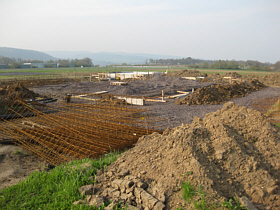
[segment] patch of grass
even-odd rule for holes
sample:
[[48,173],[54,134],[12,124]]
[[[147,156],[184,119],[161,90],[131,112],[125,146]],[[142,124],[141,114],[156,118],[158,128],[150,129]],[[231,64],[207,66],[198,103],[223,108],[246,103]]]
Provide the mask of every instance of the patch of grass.
[[276,123],[276,127],[277,125],[280,129],[280,123]]
[[93,209],[95,208],[82,205],[73,206],[73,202],[84,198],[82,196],[77,189],[84,185],[93,184],[95,180],[88,180],[88,177],[95,175],[97,171],[103,167],[107,166],[118,158],[120,154],[116,152],[112,152],[99,159],[89,160],[91,159],[86,159],[75,161],[62,165],[58,166],[49,172],[38,172],[36,171],[29,176],[26,180],[8,188],[3,189],[0,193],[0,209],[77,209]]
[[223,208],[223,209],[227,208],[225,209],[234,210],[241,210],[246,209],[245,206],[241,205],[240,201],[235,197],[234,198],[235,205],[233,204],[233,200],[231,199],[228,200],[230,201],[226,201],[222,202]]
[[191,203],[193,197],[196,193],[195,187],[189,182],[191,181],[185,182],[183,180],[183,183],[181,187],[182,187],[183,193],[182,198],[188,202],[189,203]]
[[[245,210],[248,209],[244,207],[236,197],[234,197],[234,202],[231,198],[229,201],[225,201],[221,203],[211,203],[207,202],[206,195],[201,186],[196,187],[189,182],[191,181],[185,182],[183,180],[183,184],[181,185],[182,191],[182,197],[188,204],[192,204],[194,208],[194,209],[203,210],[212,210],[216,209],[220,207],[224,210],[228,209],[229,210]],[[181,204],[183,205],[176,210],[184,210],[184,208],[185,204]]]
[[18,150],[14,151],[14,154],[18,154],[22,153]]

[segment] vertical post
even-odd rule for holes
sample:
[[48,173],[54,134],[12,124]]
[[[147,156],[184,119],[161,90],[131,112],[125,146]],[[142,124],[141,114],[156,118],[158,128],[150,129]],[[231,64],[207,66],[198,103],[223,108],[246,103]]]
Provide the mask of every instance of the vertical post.
[[164,98],[164,90],[162,90],[162,102]]

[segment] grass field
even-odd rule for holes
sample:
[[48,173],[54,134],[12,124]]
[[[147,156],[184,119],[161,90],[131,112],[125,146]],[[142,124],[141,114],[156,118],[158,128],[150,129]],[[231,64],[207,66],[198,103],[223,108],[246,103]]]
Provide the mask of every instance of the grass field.
[[[64,68],[50,68],[16,69],[6,69],[0,70],[0,81],[3,80],[13,80],[36,79],[41,79],[62,78],[66,78],[80,76],[88,76],[92,73],[103,72],[111,72],[134,71],[149,71],[164,72],[168,69],[168,72],[183,70],[189,68],[183,67],[151,66],[145,67],[121,66],[114,67],[86,67],[82,68],[78,67]],[[239,74],[252,74],[265,75],[270,74],[275,72],[260,71],[242,70],[217,69],[216,69],[189,69],[190,70],[197,70],[203,73],[207,73],[209,74],[214,73],[218,73],[223,74],[227,72],[236,72]],[[8,73],[14,75],[1,75],[3,73]]]
[[87,159],[70,162],[64,165],[58,166],[49,172],[44,171],[42,172],[34,172],[25,180],[13,186],[4,189],[0,191],[0,209],[8,209],[12,210],[21,209],[89,209],[95,209],[95,208],[82,205],[73,206],[73,202],[84,198],[82,196],[77,189],[82,186],[94,183],[94,179],[89,180],[88,178],[95,175],[97,171],[103,167],[105,167],[116,160],[121,154],[117,152],[113,152],[106,155],[102,158],[93,160]]

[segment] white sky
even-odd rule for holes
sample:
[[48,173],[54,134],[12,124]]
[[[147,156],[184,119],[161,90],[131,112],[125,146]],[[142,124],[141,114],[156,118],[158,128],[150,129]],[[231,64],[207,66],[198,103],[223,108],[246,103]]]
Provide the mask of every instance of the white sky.
[[98,52],[103,51],[112,52],[145,53],[169,55],[207,59],[215,59],[258,60],[262,62],[270,62],[274,63],[280,59],[280,0],[192,0],[143,0],[139,1],[133,0],[0,0],[0,46],[45,51],[85,51]]

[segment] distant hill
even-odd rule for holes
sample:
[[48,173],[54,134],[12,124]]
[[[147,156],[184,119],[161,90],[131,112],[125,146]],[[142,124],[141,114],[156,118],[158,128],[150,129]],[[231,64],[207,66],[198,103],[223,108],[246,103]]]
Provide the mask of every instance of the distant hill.
[[41,60],[45,61],[52,60],[56,60],[56,58],[49,55],[45,53],[33,50],[29,50],[13,48],[4,47],[0,47],[0,56],[2,56],[12,58],[20,58],[26,60]]
[[85,57],[87,57],[91,58],[94,64],[103,66],[113,64],[120,64],[124,63],[129,64],[143,64],[145,63],[147,59],[163,59],[182,58],[182,57],[166,55],[147,54],[139,53],[133,53],[111,52],[101,52],[95,53],[87,51],[46,51],[45,53],[49,54],[55,57],[63,59],[75,59],[73,58],[81,59]]
[[182,57],[166,55],[147,54],[141,53],[134,53],[112,52],[101,52],[95,53],[87,51],[49,51],[43,52],[32,50],[21,49],[5,47],[0,47],[0,56],[12,58],[20,58],[26,60],[41,60],[46,61],[50,60],[67,59],[76,59],[74,58],[81,59],[87,57],[92,59],[93,64],[102,66],[114,64],[120,64],[124,63],[129,64],[144,64],[147,60],[152,59],[171,59],[182,58]]

